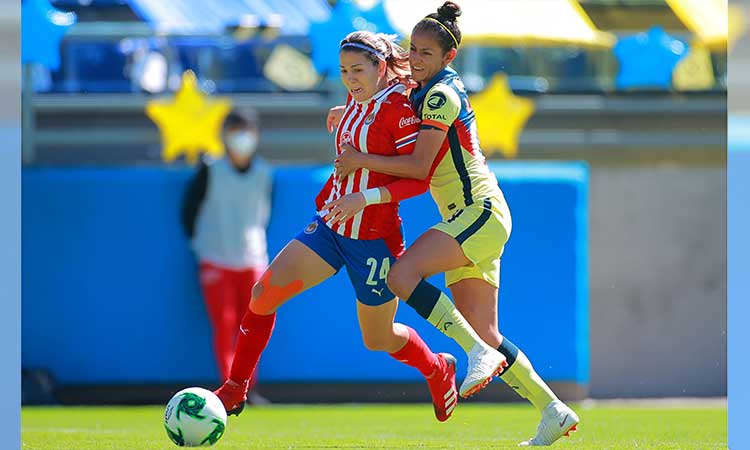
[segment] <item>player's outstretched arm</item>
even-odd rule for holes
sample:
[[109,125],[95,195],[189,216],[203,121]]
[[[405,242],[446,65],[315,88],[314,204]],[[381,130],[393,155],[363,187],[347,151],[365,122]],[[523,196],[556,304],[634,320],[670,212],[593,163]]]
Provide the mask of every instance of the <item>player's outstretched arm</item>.
[[330,221],[332,225],[343,223],[352,218],[360,211],[369,205],[385,203],[398,202],[402,200],[420,195],[428,190],[430,183],[426,180],[401,179],[383,186],[369,189],[362,192],[350,193],[334,201],[328,203],[323,206],[322,210],[326,212],[323,220]]
[[414,150],[411,154],[388,156],[361,153],[349,144],[342,145],[343,152],[337,158],[334,165],[338,176],[343,177],[360,168],[366,168],[372,171],[383,173],[404,178],[409,178],[421,180],[427,178],[436,156],[448,132],[438,129],[422,129],[418,135]]

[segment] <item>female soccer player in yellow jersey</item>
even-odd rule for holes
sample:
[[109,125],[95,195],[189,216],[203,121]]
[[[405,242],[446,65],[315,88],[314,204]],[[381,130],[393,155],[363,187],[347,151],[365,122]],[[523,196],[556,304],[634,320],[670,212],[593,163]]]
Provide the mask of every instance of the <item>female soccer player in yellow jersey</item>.
[[[447,1],[440,8],[417,23],[412,32],[410,50],[411,78],[419,84],[410,93],[410,100],[421,119],[420,131],[413,154],[398,156],[381,156],[361,153],[351,148],[340,155],[335,164],[339,177],[361,168],[405,178],[428,179],[431,193],[443,220],[421,235],[391,268],[386,282],[391,291],[414,306],[428,320],[434,319],[429,305],[448,296],[424,279],[434,274],[443,272],[458,309],[486,342],[503,353],[510,364],[500,377],[541,412],[542,417],[535,436],[520,445],[527,446],[549,445],[576,428],[579,420],[575,412],[557,398],[535,371],[525,354],[498,331],[498,298],[500,259],[511,230],[511,214],[495,177],[489,170],[479,147],[474,114],[459,75],[447,65],[455,58],[462,35],[456,21],[462,10],[455,3]],[[343,222],[366,206],[361,194],[354,193],[327,204],[328,214]],[[415,193],[383,186],[381,193],[382,201],[399,201]],[[329,114],[329,127],[338,123],[336,108]]]

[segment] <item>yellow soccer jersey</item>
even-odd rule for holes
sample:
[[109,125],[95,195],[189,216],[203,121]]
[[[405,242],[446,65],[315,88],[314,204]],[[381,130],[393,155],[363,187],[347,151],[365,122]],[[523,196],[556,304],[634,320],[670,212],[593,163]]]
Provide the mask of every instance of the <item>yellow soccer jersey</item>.
[[410,99],[422,120],[421,129],[435,128],[447,131],[447,135],[433,163],[430,174],[430,191],[442,217],[446,219],[458,210],[487,198],[496,198],[504,200],[495,176],[486,165],[485,159],[480,149],[474,112],[471,107],[464,87],[457,73],[447,66],[420,89],[412,92]]

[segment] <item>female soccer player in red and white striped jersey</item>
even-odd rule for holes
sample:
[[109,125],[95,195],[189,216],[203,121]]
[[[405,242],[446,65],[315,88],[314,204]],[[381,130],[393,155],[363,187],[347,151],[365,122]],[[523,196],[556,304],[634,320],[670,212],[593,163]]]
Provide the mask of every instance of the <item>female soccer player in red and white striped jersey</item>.
[[[379,194],[379,186],[396,183],[412,186],[414,181],[362,169],[339,178],[332,173],[316,200],[317,212],[312,221],[276,257],[253,289],[250,305],[242,323],[229,378],[216,392],[229,414],[239,414],[244,406],[247,384],[272,333],[276,310],[295,295],[324,281],[345,266],[357,296],[357,311],[364,342],[367,348],[387,352],[397,360],[418,369],[427,379],[438,421],[448,420],[456,405],[455,360],[450,354],[434,354],[412,328],[393,322],[398,302],[386,285],[387,271],[405,249],[397,203],[381,203],[373,197],[373,207],[355,214],[352,220],[338,226],[333,225],[335,218],[324,220],[323,204],[350,193],[362,193],[365,197]],[[413,150],[420,123],[404,93],[405,86],[389,82],[407,74],[407,55],[389,37],[362,31],[349,34],[340,44],[341,79],[350,94],[336,136],[336,149],[339,154],[343,145],[349,145],[364,153],[392,156],[409,153]],[[440,314],[453,324],[450,335],[465,346],[478,345],[487,348],[484,366],[492,367],[487,376],[506,360],[500,353],[485,344],[449,302],[441,304]]]

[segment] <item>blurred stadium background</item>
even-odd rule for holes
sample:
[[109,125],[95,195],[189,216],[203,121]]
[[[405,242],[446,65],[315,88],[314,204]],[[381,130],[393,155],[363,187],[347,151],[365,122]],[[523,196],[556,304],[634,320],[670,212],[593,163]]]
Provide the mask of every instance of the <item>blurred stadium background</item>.
[[[726,181],[727,53],[736,29],[710,26],[728,20],[725,2],[676,0],[480,1],[486,17],[505,25],[509,16],[520,31],[480,36],[463,45],[455,65],[473,96],[505,94],[495,75],[504,75],[517,103],[504,101],[476,115],[488,125],[482,144],[514,211],[514,232],[504,259],[500,328],[520,344],[563,398],[676,397],[722,397],[726,395]],[[329,170],[333,149],[324,125],[327,108],[342,102],[345,94],[326,62],[319,40],[339,42],[334,32],[358,23],[398,32],[398,1],[358,3],[342,25],[341,6],[324,0],[228,0],[213,3],[194,0],[52,0],[54,21],[44,0],[23,0],[23,60],[23,168],[22,353],[24,403],[163,403],[177,386],[218,383],[193,259],[178,222],[178,204],[192,169],[185,159],[163,161],[160,130],[144,111],[150,101],[174,97],[185,70],[192,70],[206,96],[227,98],[237,107],[256,107],[262,120],[260,154],[278,165],[269,241],[272,255],[306,223],[312,211],[312,197]],[[285,307],[260,369],[260,390],[273,401],[424,401],[429,398],[415,375],[364,349],[357,330],[352,291],[341,275]],[[427,199],[415,199],[403,208],[409,239],[437,216]],[[435,349],[456,350],[438,333],[423,326],[417,328]],[[329,311],[325,333],[306,327],[309,316],[319,308]],[[345,337],[344,358],[334,358],[325,350],[333,332]],[[514,118],[516,104],[533,105],[529,118],[507,128],[502,118]],[[479,400],[510,400],[513,394],[491,386]],[[731,21],[741,31],[748,11],[729,10]],[[408,311],[398,312],[406,322],[416,326],[422,320]],[[545,10],[562,12],[551,20],[541,17]],[[459,2],[466,12],[478,6],[468,0]],[[436,1],[420,14],[433,11],[442,2]]]

